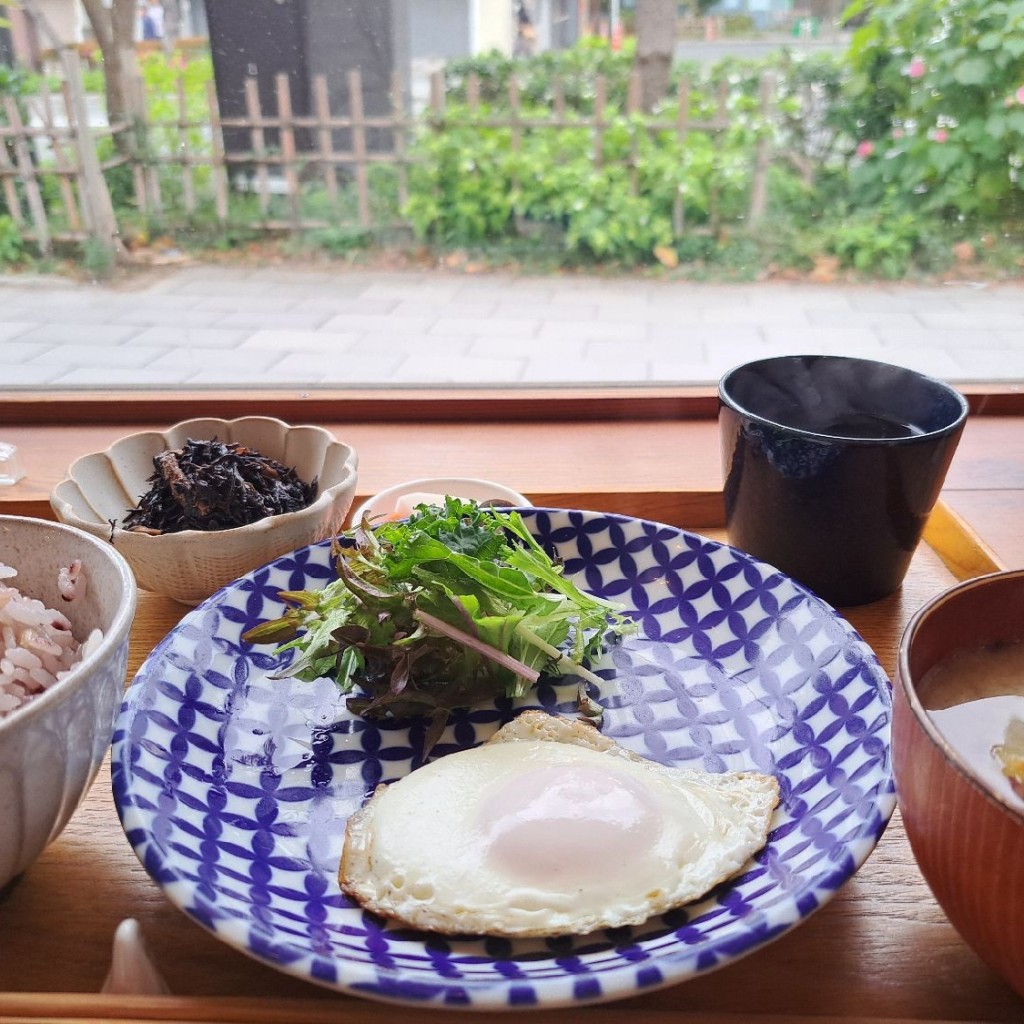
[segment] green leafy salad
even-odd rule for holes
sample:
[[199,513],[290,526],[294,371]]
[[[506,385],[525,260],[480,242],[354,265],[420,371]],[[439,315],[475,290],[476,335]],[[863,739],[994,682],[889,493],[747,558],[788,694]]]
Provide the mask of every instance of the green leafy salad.
[[370,717],[430,716],[427,750],[440,735],[451,709],[470,706],[498,696],[517,697],[527,692],[543,671],[578,675],[580,711],[598,717],[601,709],[587,698],[586,684],[602,682],[585,665],[600,654],[606,643],[634,628],[617,605],[579,590],[535,540],[518,512],[481,507],[474,502],[446,496],[443,507],[421,504],[406,521],[385,523],[372,530],[367,520],[345,535],[353,544],[334,548],[338,578],[319,591],[281,592],[280,597],[290,606],[282,617],[256,626],[242,637],[247,642],[276,642],[299,653],[287,673],[300,679],[333,678],[343,693],[360,692],[347,700],[350,711]]

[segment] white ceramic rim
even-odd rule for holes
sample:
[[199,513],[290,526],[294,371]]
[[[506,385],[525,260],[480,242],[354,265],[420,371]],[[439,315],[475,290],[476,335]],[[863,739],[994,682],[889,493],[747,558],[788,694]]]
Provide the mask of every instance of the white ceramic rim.
[[[493,491],[493,497],[510,501],[514,507],[532,507],[532,502],[522,494],[503,484],[482,478],[468,477],[437,477],[435,478],[418,478],[397,484],[383,490],[362,502],[351,515],[350,521],[354,526],[360,522],[365,512],[370,512],[383,501],[400,498],[402,495],[416,492],[443,493],[461,497],[457,492],[458,484],[470,484],[477,490]],[[437,485],[446,485],[440,490]]]

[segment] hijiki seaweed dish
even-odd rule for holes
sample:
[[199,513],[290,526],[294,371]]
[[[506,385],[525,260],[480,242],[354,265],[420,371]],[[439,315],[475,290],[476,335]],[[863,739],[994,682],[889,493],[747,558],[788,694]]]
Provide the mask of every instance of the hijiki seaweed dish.
[[318,478],[307,483],[291,468],[263,455],[255,449],[238,443],[189,438],[181,448],[162,452],[153,458],[155,472],[146,480],[151,486],[124,518],[122,525],[125,530],[157,535],[191,530],[218,531],[244,526],[268,517],[306,508],[317,498]]

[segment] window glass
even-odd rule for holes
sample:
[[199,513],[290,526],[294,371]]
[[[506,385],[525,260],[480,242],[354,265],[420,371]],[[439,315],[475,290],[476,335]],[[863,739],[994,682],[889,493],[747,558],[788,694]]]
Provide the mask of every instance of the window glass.
[[952,380],[1016,379],[1024,317],[1004,285],[1022,266],[1020,169],[1024,144],[1024,3],[982,0],[666,0],[30,0],[0,7],[0,265],[4,269],[0,337],[11,344],[10,385],[29,388],[110,386],[345,387],[711,383],[736,362],[776,352],[835,351],[897,361]]

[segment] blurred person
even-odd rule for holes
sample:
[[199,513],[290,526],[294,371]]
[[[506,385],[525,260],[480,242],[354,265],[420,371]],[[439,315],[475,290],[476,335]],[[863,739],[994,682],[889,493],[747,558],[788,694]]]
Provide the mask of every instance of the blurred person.
[[163,38],[164,32],[164,10],[159,0],[148,0],[143,9],[142,20],[142,39],[147,40],[158,40]]
[[513,56],[519,58],[529,57],[533,55],[536,36],[536,31],[524,0],[516,0],[516,22],[517,28],[516,37],[513,48]]

